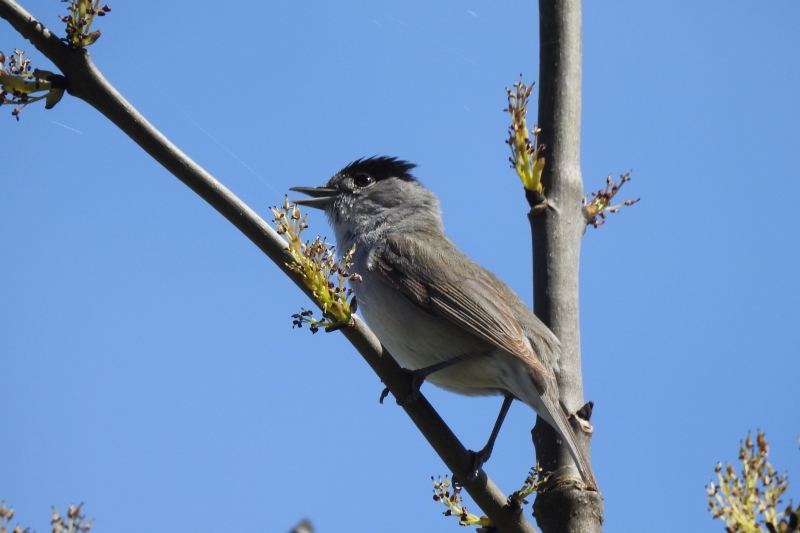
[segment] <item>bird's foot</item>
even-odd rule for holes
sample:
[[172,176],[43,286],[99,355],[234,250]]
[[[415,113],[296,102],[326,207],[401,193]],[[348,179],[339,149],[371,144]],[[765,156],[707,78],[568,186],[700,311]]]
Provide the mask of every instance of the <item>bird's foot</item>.
[[[396,399],[397,404],[401,406],[405,406],[419,399],[421,387],[426,378],[431,373],[426,371],[428,369],[411,370],[403,368],[400,370],[406,374],[411,376],[410,390],[409,393],[402,397]],[[389,388],[387,386],[382,392],[379,400],[381,405],[390,392]]]
[[476,480],[484,464],[488,461],[491,456],[492,450],[485,447],[478,452],[468,450],[473,459],[473,461],[471,469],[465,480],[467,483],[471,483]]

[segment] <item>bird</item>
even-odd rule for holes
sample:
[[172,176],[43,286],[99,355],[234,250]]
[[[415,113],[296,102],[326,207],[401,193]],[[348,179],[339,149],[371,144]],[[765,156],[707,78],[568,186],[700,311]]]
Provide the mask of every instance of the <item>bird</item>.
[[[556,375],[561,348],[559,340],[504,282],[461,252],[445,235],[438,197],[410,173],[417,165],[394,157],[376,156],[353,160],[321,187],[292,187],[292,191],[308,195],[294,203],[323,210],[334,232],[338,250],[346,250],[355,245],[352,270],[362,278],[352,285],[360,314],[389,353],[418,379],[417,390],[423,380],[449,391],[468,396],[503,395],[505,401],[488,443],[475,457],[472,480],[489,456],[506,412],[514,399],[527,405],[556,430],[566,444],[587,487],[597,487],[588,459],[579,446],[568,419],[569,414],[559,399]],[[397,401],[413,401],[413,397]]]

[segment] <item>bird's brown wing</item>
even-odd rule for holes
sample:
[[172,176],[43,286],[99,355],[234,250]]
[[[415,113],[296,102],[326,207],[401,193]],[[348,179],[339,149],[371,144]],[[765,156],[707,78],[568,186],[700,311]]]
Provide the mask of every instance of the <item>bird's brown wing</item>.
[[[396,234],[388,237],[384,244],[376,249],[371,258],[370,270],[378,275],[383,281],[399,290],[406,298],[426,313],[447,319],[470,333],[523,360],[532,371],[532,376],[542,394],[551,374],[533,352],[519,323],[499,292],[492,284],[492,277],[463,254],[449,241],[441,248],[435,249],[422,243],[423,239],[410,239],[404,235]],[[452,265],[455,258],[460,263],[464,261],[472,267],[468,272],[456,272]]]

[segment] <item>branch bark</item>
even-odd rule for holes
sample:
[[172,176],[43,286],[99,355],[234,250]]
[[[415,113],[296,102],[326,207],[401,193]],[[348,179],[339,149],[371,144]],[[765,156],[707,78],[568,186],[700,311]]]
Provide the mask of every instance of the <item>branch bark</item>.
[[[276,264],[312,301],[316,302],[300,278],[285,265],[291,261],[285,241],[257,214],[223,185],[181,151],[156,129],[108,83],[93,63],[87,50],[72,50],[13,0],[0,0],[0,17],[6,20],[45,56],[53,62],[67,79],[67,92],[85,101],[109,119],[165,168],[213,207],[246,236]],[[463,480],[468,478],[473,458],[425,398],[420,394],[419,399],[402,407],[454,475]],[[353,322],[341,331],[396,397],[406,397],[411,390],[411,379],[383,348],[377,338],[360,319],[354,317]],[[476,480],[463,486],[502,533],[534,533],[534,529],[518,508],[508,504],[506,497],[482,471]]]
[[[587,424],[591,414],[591,403],[584,407],[581,370],[578,281],[581,238],[587,226],[580,207],[583,190],[580,165],[581,80],[582,57],[580,0],[539,0],[540,48],[538,124],[541,129],[540,141],[546,145],[546,161],[542,181],[549,208],[532,210],[529,216],[532,231],[533,263],[534,311],[561,341],[563,353],[556,373],[561,401],[571,413],[580,412]],[[537,495],[534,505],[534,515],[543,533],[562,532],[600,532],[603,518],[603,502],[599,492],[589,491],[563,477],[556,475],[549,489]],[[538,460],[545,471],[565,472],[559,468],[572,465],[572,459],[555,432],[545,421],[538,419],[532,434]],[[573,427],[588,457],[590,434],[583,430],[577,418],[572,417]]]

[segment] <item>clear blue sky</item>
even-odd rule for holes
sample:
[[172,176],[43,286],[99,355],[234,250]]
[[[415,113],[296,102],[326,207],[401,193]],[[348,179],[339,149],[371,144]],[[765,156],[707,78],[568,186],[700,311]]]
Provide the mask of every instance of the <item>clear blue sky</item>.
[[[431,498],[430,476],[449,473],[396,404],[378,404],[382,385],[341,335],[292,330],[290,315],[309,303],[247,239],[87,105],[68,96],[53,111],[30,106],[18,124],[0,107],[2,150],[0,209],[0,498],[16,505],[19,523],[48,532],[49,508],[82,501],[98,532],[199,531],[284,532],[307,516],[321,533],[345,531],[457,531],[458,527]],[[582,168],[587,191],[602,187],[606,175],[635,170],[622,195],[643,200],[585,235],[581,269],[581,314],[586,398],[596,401],[593,464],[605,498],[607,531],[722,531],[706,512],[704,489],[718,460],[735,460],[739,441],[756,428],[766,430],[776,468],[790,472],[794,502],[800,499],[800,403],[796,394],[800,364],[800,255],[797,238],[800,2],[682,1],[668,2],[585,2]],[[530,243],[522,185],[507,165],[505,86],[539,73],[535,2],[444,1],[262,2],[115,2],[91,53],[107,78],[165,134],[265,217],[290,186],[319,184],[357,157],[387,153],[417,162],[419,179],[440,196],[448,234],[465,252],[501,277],[531,303]],[[534,461],[529,433],[534,413],[516,404],[486,470],[506,493],[517,489]],[[422,389],[468,447],[482,446],[501,400],[457,397],[425,385]],[[27,9],[56,30],[64,5],[56,0],[23,0]],[[42,68],[47,62],[2,21],[0,49],[24,48]],[[322,216],[314,215],[309,233],[331,234]]]

